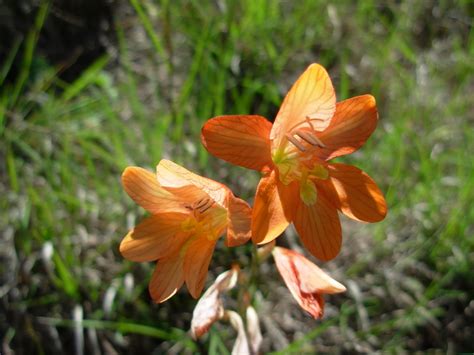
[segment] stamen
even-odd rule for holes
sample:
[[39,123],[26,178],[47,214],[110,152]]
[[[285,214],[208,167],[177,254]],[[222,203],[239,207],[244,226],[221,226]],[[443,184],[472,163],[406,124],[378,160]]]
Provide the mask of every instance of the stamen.
[[196,202],[191,205],[185,205],[184,207],[189,210],[193,212],[193,213],[197,218],[197,213],[202,214],[212,207],[214,203],[213,199],[207,198],[202,198]]
[[205,198],[204,203],[198,202],[199,204],[196,208],[201,214],[205,212],[210,208],[211,208],[214,203],[214,201],[210,199],[206,199]]
[[197,202],[195,204],[195,208],[199,209],[201,207],[205,205],[209,200],[208,198],[203,198],[201,199]]
[[286,136],[286,137],[288,140],[289,141],[301,151],[304,152],[306,151],[306,149],[296,138],[291,135],[287,133]]
[[[307,115],[306,118],[307,121],[312,121],[310,120],[316,121],[320,121],[324,122],[325,120],[325,119],[314,117],[313,117],[309,115]],[[310,124],[312,127],[311,123]]]
[[318,146],[324,148],[325,146],[320,139],[315,136],[314,136],[309,133],[300,130],[294,133],[297,135],[305,141],[310,144],[314,146]]
[[213,203],[211,201],[211,203],[204,207],[199,210],[200,213],[202,214],[212,207]]

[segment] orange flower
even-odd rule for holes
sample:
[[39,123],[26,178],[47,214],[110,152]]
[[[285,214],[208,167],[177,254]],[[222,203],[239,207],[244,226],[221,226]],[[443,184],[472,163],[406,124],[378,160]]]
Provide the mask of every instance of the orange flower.
[[293,296],[300,306],[315,318],[322,318],[324,311],[324,300],[321,294],[332,294],[344,292],[347,289],[341,284],[322,271],[319,267],[310,261],[302,255],[290,250],[279,247],[274,247],[273,254],[277,268]]
[[337,210],[356,220],[374,222],[383,220],[387,210],[384,198],[374,181],[364,172],[352,166],[327,162],[333,158],[351,153],[362,146],[376,127],[378,117],[375,100],[371,95],[363,95],[337,103],[332,83],[325,69],[317,64],[312,64],[295,83],[285,98],[273,125],[263,117],[254,115],[219,116],[209,120],[202,129],[202,141],[207,150],[216,156],[237,165],[261,171],[265,174],[258,185],[252,215],[252,239],[257,244],[267,243],[279,236],[292,221],[307,249],[319,259],[330,260],[339,253],[341,246],[341,228]]
[[122,176],[122,183],[129,196],[138,204],[152,214],[127,234],[120,244],[120,251],[125,258],[137,262],[158,261],[149,285],[149,291],[154,301],[160,303],[172,297],[185,281],[189,291],[194,298],[198,298],[202,291],[213,251],[219,237],[227,230],[226,246],[236,246],[245,243],[250,237],[250,224],[251,210],[246,202],[235,197],[227,187],[215,181],[199,176],[168,160],[161,160],[158,166],[156,175],[139,167],[127,167]]

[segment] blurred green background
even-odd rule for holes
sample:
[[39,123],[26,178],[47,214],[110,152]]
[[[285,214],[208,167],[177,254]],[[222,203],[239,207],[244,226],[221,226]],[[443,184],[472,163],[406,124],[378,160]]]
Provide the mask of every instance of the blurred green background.
[[[146,287],[154,265],[130,263],[118,254],[118,244],[129,228],[145,214],[121,189],[120,174],[127,165],[137,165],[153,169],[161,158],[169,158],[197,172],[229,184],[237,195],[251,202],[259,178],[258,173],[231,166],[208,155],[200,144],[200,128],[207,118],[222,114],[258,114],[273,119],[288,88],[310,63],[319,62],[328,69],[340,100],[369,92],[377,98],[380,120],[376,132],[361,150],[342,160],[368,171],[385,193],[389,208],[387,219],[375,225],[354,223],[343,217],[343,250],[331,263],[317,263],[348,288],[347,293],[327,298],[325,319],[314,321],[296,306],[270,260],[258,270],[258,282],[249,291],[260,318],[264,337],[262,352],[307,353],[429,352],[450,353],[474,351],[474,42],[472,1],[319,1],[221,0],[207,2],[188,0],[19,1],[0,2],[0,234],[0,329],[2,354],[103,353],[228,353],[236,334],[227,323],[219,323],[199,342],[192,341],[187,332],[195,302],[184,289],[164,305],[153,305]],[[253,247],[226,249],[221,244],[214,256],[207,284],[235,260],[247,266]],[[298,240],[291,228],[278,243],[298,248]],[[238,309],[235,290],[226,301],[229,308]]]

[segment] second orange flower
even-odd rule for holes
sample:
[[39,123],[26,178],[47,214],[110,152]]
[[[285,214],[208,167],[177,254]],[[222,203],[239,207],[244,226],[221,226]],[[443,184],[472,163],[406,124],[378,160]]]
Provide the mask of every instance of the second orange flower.
[[198,298],[204,286],[210,261],[216,244],[220,236],[227,231],[226,246],[236,246],[244,243],[250,239],[250,222],[251,210],[246,202],[234,196],[230,189],[215,181],[199,176],[168,160],[160,160],[155,174],[138,167],[127,167],[122,176],[122,183],[127,193],[135,202],[152,214],[130,231],[121,242],[120,251],[125,258],[137,262],[158,261],[149,285],[149,291],[155,302],[163,302],[172,297],[185,281],[189,291],[194,298]]

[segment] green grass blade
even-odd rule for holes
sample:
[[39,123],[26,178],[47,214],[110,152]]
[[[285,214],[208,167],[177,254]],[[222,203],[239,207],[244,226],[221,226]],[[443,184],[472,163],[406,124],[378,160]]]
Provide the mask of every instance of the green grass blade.
[[[116,321],[118,322],[111,321],[88,319],[81,320],[81,325],[85,328],[101,329],[106,330],[113,330],[123,334],[137,334],[165,340],[170,340],[182,343],[187,348],[192,351],[196,351],[198,346],[189,338],[185,331],[177,328],[170,329],[172,331],[167,331],[151,326],[123,321]],[[75,321],[67,319],[63,319],[43,317],[38,317],[39,321],[49,325],[60,327],[74,327],[76,323]]]
[[5,60],[0,71],[0,87],[1,87],[8,74],[15,59],[22,42],[21,38],[17,38],[13,43],[12,47],[9,52],[8,55]]
[[83,72],[79,78],[75,80],[72,84],[67,87],[62,96],[62,101],[68,101],[80,94],[82,91],[97,80],[100,73],[102,71],[109,61],[109,55],[103,55],[98,59],[89,67]]
[[142,6],[139,0],[129,0],[135,10],[144,28],[150,39],[157,54],[166,61],[169,69],[171,68],[170,62],[167,58],[164,48],[157,34],[156,34],[150,19],[149,19],[148,15]]
[[35,23],[33,28],[28,34],[24,44],[24,53],[20,71],[17,81],[12,92],[10,103],[11,107],[15,105],[17,100],[25,85],[30,74],[30,70],[34,55],[34,51],[39,37],[39,34],[43,26],[47,16],[49,8],[50,1],[43,1],[41,4],[36,17]]

